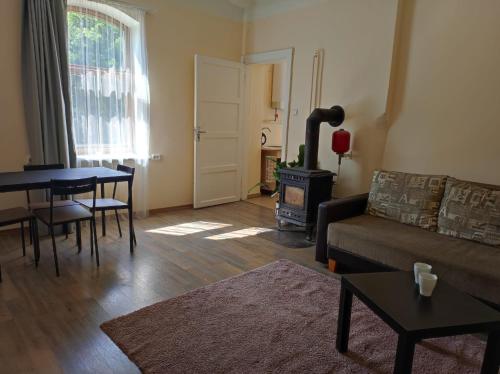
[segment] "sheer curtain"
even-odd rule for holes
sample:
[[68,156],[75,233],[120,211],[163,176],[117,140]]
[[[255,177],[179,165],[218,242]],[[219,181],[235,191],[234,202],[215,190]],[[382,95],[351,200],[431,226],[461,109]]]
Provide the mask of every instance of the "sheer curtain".
[[136,175],[134,183],[134,202],[136,213],[147,215],[147,177],[149,153],[149,91],[144,20],[146,15],[143,10],[112,1],[68,0],[68,49],[72,106],[73,133],[78,167],[99,166],[116,167],[116,163],[124,163],[136,167]]

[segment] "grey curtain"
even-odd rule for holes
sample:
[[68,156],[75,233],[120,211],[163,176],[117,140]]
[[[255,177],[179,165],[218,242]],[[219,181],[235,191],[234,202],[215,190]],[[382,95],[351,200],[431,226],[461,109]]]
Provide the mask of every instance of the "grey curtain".
[[73,168],[76,164],[76,157],[72,133],[71,118],[71,109],[69,85],[69,72],[67,52],[67,21],[66,9],[67,5],[65,0],[25,0],[24,4],[23,35],[23,89],[27,132],[32,164],[62,163]]

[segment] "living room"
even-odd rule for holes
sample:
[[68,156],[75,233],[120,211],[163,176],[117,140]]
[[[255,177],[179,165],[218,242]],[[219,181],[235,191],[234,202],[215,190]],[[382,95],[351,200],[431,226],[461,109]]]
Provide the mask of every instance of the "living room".
[[[430,0],[5,0],[0,2],[1,76],[0,199],[0,363],[0,372],[395,372],[498,373],[500,352],[499,241],[500,179],[498,137],[499,67],[500,6],[496,1]],[[326,198],[316,192],[304,223],[286,216],[285,183],[277,184],[278,208],[249,203],[247,173],[245,72],[254,64],[268,64],[285,63],[283,91],[281,162],[300,161],[299,148],[305,143],[305,164],[326,172]],[[333,152],[332,139],[339,130],[350,133],[347,152]],[[411,279],[414,273],[437,287],[429,298]]]

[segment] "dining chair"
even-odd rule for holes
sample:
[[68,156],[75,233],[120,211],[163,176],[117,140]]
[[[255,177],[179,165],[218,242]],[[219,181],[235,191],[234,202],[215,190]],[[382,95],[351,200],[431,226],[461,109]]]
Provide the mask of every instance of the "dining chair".
[[[24,257],[26,254],[26,247],[24,231],[25,227],[24,223],[28,221],[30,229],[36,229],[36,222],[34,222],[34,217],[31,212],[26,209],[22,207],[17,207],[13,208],[0,210],[0,227],[6,226],[14,224],[20,224],[21,239],[22,245],[22,252]],[[36,233],[34,235],[35,239],[34,252],[35,264],[38,265],[38,237]],[[2,280],[1,265],[0,267],[0,283]]]
[[[23,166],[24,171],[52,170],[64,169],[64,164],[60,163],[55,164],[27,164]],[[32,202],[31,199],[29,190],[26,190],[26,194],[28,209],[32,212],[38,209],[44,209],[49,207],[50,203],[46,201],[42,202]],[[54,201],[54,206],[60,206],[73,205],[78,204],[72,200],[66,198],[68,197],[64,197],[60,200]],[[32,244],[32,229],[30,225],[30,244]],[[68,237],[68,230],[69,229],[65,228],[66,238]]]
[[[54,230],[54,226],[75,223],[77,236],[78,252],[81,253],[81,221],[90,221],[90,241],[91,255],[93,255],[95,245],[96,261],[97,266],[99,266],[99,257],[95,217],[95,209],[96,193],[97,177],[68,180],[51,180],[49,208],[43,209],[38,209],[33,212],[34,216],[48,227],[51,236],[54,259],[56,271],[56,275],[60,276]],[[58,206],[54,206],[54,197],[71,196],[83,194],[92,193],[92,205],[93,209],[89,210],[77,203],[72,205]]]
[[[103,216],[103,236],[105,236],[105,211],[114,211],[119,232],[119,236],[122,237],[122,233],[118,211],[119,210],[123,210],[129,208],[128,202],[123,202],[117,199],[116,198],[116,194],[118,182],[115,182],[113,187],[112,198],[105,198],[104,193],[104,188],[102,184],[101,189],[101,198],[96,199],[95,204],[95,210],[100,212]],[[132,175],[132,184],[135,172],[135,168],[124,165],[118,164],[117,166],[117,170],[127,173]],[[74,201],[76,201],[91,210],[92,210],[92,203],[93,203],[91,199],[78,199]],[[134,244],[137,245],[135,230],[130,233],[133,237]],[[129,219],[133,219],[130,216]]]

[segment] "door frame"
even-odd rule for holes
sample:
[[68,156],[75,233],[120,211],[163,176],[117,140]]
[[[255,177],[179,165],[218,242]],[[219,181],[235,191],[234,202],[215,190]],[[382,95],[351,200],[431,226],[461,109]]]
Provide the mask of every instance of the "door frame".
[[[294,48],[290,48],[254,53],[244,55],[241,60],[245,67],[245,77],[244,84],[246,89],[247,79],[246,69],[248,65],[257,64],[272,64],[284,62],[287,70],[287,78],[284,83],[284,90],[287,94],[285,96],[285,102],[282,129],[282,160],[286,160],[288,153],[288,133],[291,114],[291,105],[292,82],[293,72]],[[245,143],[245,152],[243,152],[242,165],[241,199],[246,200],[248,196],[247,183],[248,162],[247,151],[248,151],[246,141]],[[244,95],[243,100],[244,113],[246,114],[246,109],[247,99]],[[244,117],[243,124],[246,131],[247,121]],[[244,93],[247,93],[245,88]]]

